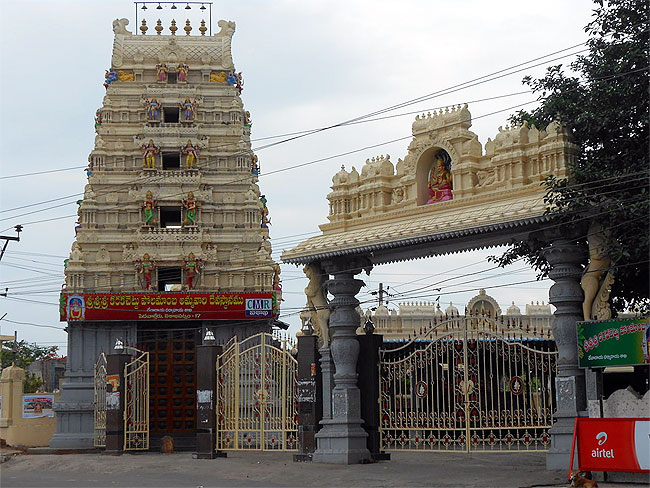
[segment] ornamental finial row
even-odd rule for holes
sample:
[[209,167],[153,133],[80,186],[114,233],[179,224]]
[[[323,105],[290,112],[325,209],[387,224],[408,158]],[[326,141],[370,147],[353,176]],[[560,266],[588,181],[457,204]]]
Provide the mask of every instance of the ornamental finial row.
[[[171,19],[171,24],[169,28],[172,36],[175,36],[178,29],[175,19]],[[162,35],[164,28],[160,19],[158,19],[156,25],[154,29],[158,35]],[[186,34],[186,36],[190,36],[191,30],[192,32],[192,27],[189,19],[187,19],[183,28]],[[149,28],[147,25],[147,21],[143,19],[140,27],[139,28],[142,35],[145,35]],[[208,30],[205,24],[205,20],[201,20],[200,28],[198,29],[201,34],[201,36],[205,36],[206,31]]]

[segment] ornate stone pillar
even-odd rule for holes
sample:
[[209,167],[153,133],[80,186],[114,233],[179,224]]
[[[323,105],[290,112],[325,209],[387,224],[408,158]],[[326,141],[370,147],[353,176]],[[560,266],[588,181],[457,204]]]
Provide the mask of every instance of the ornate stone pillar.
[[574,419],[586,410],[585,374],[578,366],[576,322],[583,320],[582,306],[583,292],[580,283],[587,251],[586,246],[577,239],[583,229],[566,227],[547,232],[544,237],[548,244],[544,251],[544,256],[551,266],[549,277],[555,282],[549,292],[549,302],[556,307],[552,327],[559,354],[557,364],[558,373],[555,381],[556,391],[556,422],[551,429],[551,447],[547,455],[547,469],[565,469],[569,464],[574,423]]
[[317,446],[312,462],[340,464],[355,464],[369,461],[371,456],[366,444],[367,432],[362,428],[360,391],[357,385],[357,363],[360,346],[355,334],[360,322],[360,317],[356,309],[360,302],[354,297],[363,285],[363,281],[354,279],[354,275],[371,266],[369,261],[351,260],[342,260],[322,263],[324,271],[335,277],[326,282],[328,292],[335,297],[330,303],[331,313],[329,320],[331,339],[330,349],[335,368],[334,387],[331,392],[331,418],[322,420],[322,429],[316,434]]

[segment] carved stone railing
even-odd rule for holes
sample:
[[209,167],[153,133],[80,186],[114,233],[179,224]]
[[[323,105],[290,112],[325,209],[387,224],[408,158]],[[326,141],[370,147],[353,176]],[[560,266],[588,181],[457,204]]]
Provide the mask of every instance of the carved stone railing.
[[144,228],[138,231],[137,241],[141,243],[154,242],[158,242],[162,243],[167,242],[201,242],[203,237],[201,229],[195,227],[173,228],[151,228]]

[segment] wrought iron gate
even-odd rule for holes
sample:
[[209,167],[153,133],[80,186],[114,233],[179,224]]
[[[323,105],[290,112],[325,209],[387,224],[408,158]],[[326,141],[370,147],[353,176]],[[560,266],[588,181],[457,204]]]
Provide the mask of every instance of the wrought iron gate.
[[139,355],[132,360],[124,366],[125,389],[124,434],[124,450],[149,450],[149,353],[136,350]]
[[467,316],[448,319],[435,323],[418,337],[399,347],[380,350],[380,381],[381,447],[386,450],[473,451],[539,451],[548,449],[554,409],[554,382],[557,354],[550,332],[542,338],[533,330],[522,330],[520,322],[509,319],[496,319],[484,316]]
[[267,333],[262,333],[238,342],[236,336],[225,346],[217,364],[217,383],[216,387],[217,407],[217,450],[297,450],[297,414],[296,409],[297,361],[291,353],[292,345],[287,338],[279,338]]
[[106,447],[106,412],[107,408],[106,399],[106,373],[107,361],[105,353],[101,353],[94,367],[94,447]]

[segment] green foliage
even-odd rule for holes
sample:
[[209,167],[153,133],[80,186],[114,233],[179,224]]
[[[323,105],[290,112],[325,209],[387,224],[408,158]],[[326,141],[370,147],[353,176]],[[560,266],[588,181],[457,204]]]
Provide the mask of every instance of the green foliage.
[[[573,74],[567,73],[561,65],[550,67],[542,79],[525,78],[523,82],[539,94],[540,107],[530,112],[521,111],[510,118],[513,123],[527,123],[544,129],[552,120],[558,120],[570,132],[579,151],[575,160],[569,162],[570,176],[564,179],[548,178],[545,182],[547,190],[546,201],[548,212],[559,222],[570,223],[573,227],[592,221],[598,221],[609,233],[605,251],[612,261],[613,271],[616,279],[612,289],[612,307],[614,312],[628,309],[642,313],[650,312],[649,268],[648,264],[650,231],[648,218],[650,198],[648,121],[649,117],[649,71],[648,2],[639,0],[595,0],[594,20],[584,29],[589,35],[588,52],[570,65]],[[531,241],[516,244],[503,255],[493,259],[503,265],[523,257],[545,277],[549,267],[540,251],[546,243]]]
[[0,352],[0,364],[3,369],[14,364],[21,368],[25,368],[36,361],[44,359],[53,359],[59,357],[57,354],[58,346],[39,346],[36,344],[31,344],[23,340],[16,342],[4,342],[2,350]]
[[[14,364],[19,367],[24,369],[35,361],[46,359],[53,359],[59,357],[57,354],[58,346],[39,346],[36,344],[30,344],[23,340],[16,343],[12,342],[5,342],[0,353],[0,360],[1,368],[5,368]],[[26,371],[24,386],[24,393],[34,393],[41,387],[43,383],[42,379],[32,372]]]

